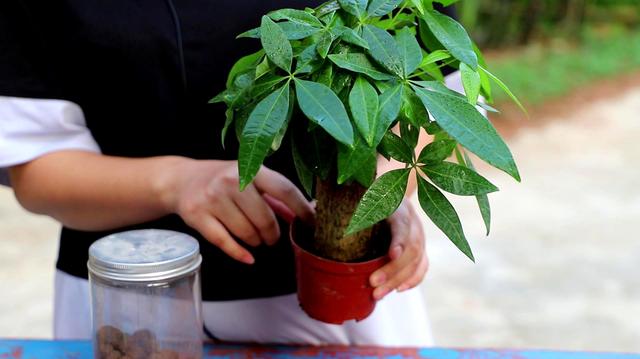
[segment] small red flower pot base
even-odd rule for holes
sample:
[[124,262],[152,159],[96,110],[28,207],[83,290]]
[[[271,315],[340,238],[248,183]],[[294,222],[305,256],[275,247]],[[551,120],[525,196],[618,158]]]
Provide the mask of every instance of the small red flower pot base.
[[346,321],[354,319],[358,321],[365,319],[374,311],[376,302],[373,298],[373,288],[369,283],[370,275],[390,261],[387,255],[364,262],[352,263],[337,262],[319,257],[302,248],[298,243],[303,243],[304,239],[296,237],[314,235],[310,230],[305,231],[297,220],[291,225],[290,236],[294,251],[296,265],[297,291],[300,306],[310,317],[323,322],[333,324],[341,324]]

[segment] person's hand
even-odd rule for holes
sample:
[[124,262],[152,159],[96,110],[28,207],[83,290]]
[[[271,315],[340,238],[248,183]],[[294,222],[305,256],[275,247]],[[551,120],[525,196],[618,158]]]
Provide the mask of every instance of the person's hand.
[[416,287],[423,279],[428,269],[429,264],[428,257],[425,251],[425,238],[421,221],[410,202],[405,198],[399,208],[388,220],[391,227],[392,239],[389,252],[390,262],[372,274],[370,278],[371,285],[375,288],[373,296],[377,300],[381,299],[393,290],[400,292]]
[[254,257],[231,236],[232,234],[250,246],[257,246],[263,243],[272,246],[280,237],[280,230],[273,207],[278,212],[288,209],[305,222],[313,223],[314,212],[313,208],[300,191],[284,176],[265,167],[261,168],[252,184],[249,185],[240,193],[237,161],[204,161],[188,160],[178,169],[174,169],[176,173],[168,200],[171,212],[179,214],[185,222],[200,233],[210,242],[236,260],[249,264],[254,262]]

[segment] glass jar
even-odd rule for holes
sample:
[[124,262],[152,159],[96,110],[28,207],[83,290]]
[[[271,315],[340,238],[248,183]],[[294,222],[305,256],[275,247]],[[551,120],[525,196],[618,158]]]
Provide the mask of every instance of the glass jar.
[[114,234],[101,239],[90,245],[88,265],[92,304],[94,358],[105,358],[202,358],[202,333],[201,296],[199,271],[201,260],[198,241],[185,234],[163,230],[137,230]]

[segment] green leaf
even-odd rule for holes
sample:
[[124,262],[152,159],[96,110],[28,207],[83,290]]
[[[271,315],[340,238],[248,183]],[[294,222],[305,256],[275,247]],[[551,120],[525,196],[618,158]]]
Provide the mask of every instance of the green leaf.
[[370,227],[393,214],[400,205],[404,197],[408,182],[408,179],[411,169],[397,169],[384,174],[374,182],[365,194],[355,211],[353,216],[347,229],[345,235],[353,234]]
[[498,188],[492,184],[487,180],[475,172],[463,166],[448,162],[440,162],[436,163],[428,164],[420,167],[425,174],[439,187],[444,190],[451,193],[464,196],[485,194],[498,191]]
[[377,152],[374,150],[370,152],[370,157],[362,162],[357,170],[353,175],[352,178],[363,186],[367,188],[371,186],[375,179],[377,170],[378,161],[378,157]]
[[367,42],[351,28],[343,27],[340,32],[341,33],[340,38],[344,41],[351,44],[361,47],[368,50],[369,46]]
[[376,17],[383,16],[391,12],[401,4],[403,0],[372,0],[369,5],[367,9],[367,13],[369,14],[369,17]]
[[289,124],[293,115],[293,112],[295,104],[295,96],[294,91],[290,88],[289,99],[289,108],[287,114],[286,119],[284,123],[279,130],[274,138],[270,149],[272,153],[279,150],[282,143],[288,131]]
[[312,121],[316,123],[328,132],[334,138],[338,141],[348,146],[352,146],[354,141],[353,129],[347,113],[342,103],[330,88],[321,84],[305,80],[295,79],[296,93],[299,105],[304,114]]
[[286,20],[303,25],[316,27],[321,28],[323,27],[323,24],[314,16],[306,11],[294,9],[281,9],[269,13],[268,16],[275,21]]
[[520,176],[512,155],[509,149],[487,118],[480,114],[475,107],[462,98],[413,86],[415,91],[437,123],[455,140],[485,161],[509,174],[515,179],[520,181]]
[[460,250],[474,262],[475,260],[465,235],[457,213],[452,205],[444,195],[435,187],[417,174],[418,188],[418,196],[419,202],[423,210],[432,221],[454,244]]
[[446,7],[451,5],[459,1],[460,0],[433,0],[433,2],[439,3]]
[[415,36],[409,28],[410,27],[405,27],[400,30],[396,31],[396,35],[395,38],[400,51],[400,58],[403,65],[404,75],[406,78],[413,73],[418,67],[422,61],[422,51],[418,42],[417,41]]
[[278,22],[277,24],[284,32],[288,40],[299,40],[304,39],[321,31],[323,29],[316,27],[290,21]]
[[[376,118],[378,114],[378,94],[374,87],[365,79],[359,75],[349,95],[349,106],[355,123],[361,134],[367,139],[373,140],[373,130],[372,125],[375,124]],[[371,147],[371,142],[367,141]]]
[[[308,37],[321,31],[321,28],[316,27],[290,21],[286,21],[282,22],[278,22],[277,24],[281,29],[285,35],[288,40],[300,40]],[[254,28],[238,35],[237,38],[250,38],[261,39],[261,28]]]
[[375,122],[371,128],[374,130],[370,133],[374,134],[374,138],[368,138],[367,141],[372,147],[376,147],[380,142],[392,123],[395,121],[399,114],[402,102],[403,90],[404,86],[402,84],[398,84],[384,91],[379,97],[379,112]]
[[271,70],[270,64],[267,57],[265,57],[263,61],[259,64],[256,66],[256,70],[255,79],[259,79],[260,78],[266,74]]
[[259,28],[254,28],[241,33],[235,37],[237,38],[235,39],[247,38],[260,39],[260,28],[258,27]]
[[322,4],[315,9],[315,13],[318,18],[319,16],[319,18],[332,13],[340,9],[340,5],[339,5],[338,1],[334,0],[333,1],[329,1]]
[[409,87],[405,86],[404,90],[403,95],[402,113],[407,120],[415,127],[421,127],[427,124],[429,120],[428,113],[419,97]]
[[379,63],[390,71],[399,76],[403,76],[403,69],[402,62],[400,58],[400,50],[393,37],[386,31],[372,25],[366,25],[363,29],[363,37],[368,44],[369,44],[371,56]]
[[332,44],[336,37],[335,36],[331,31],[327,30],[321,34],[321,35],[317,43],[317,50],[320,55],[322,58],[326,58],[330,50]]
[[298,55],[296,65],[295,74],[301,74],[314,72],[319,69],[323,62],[319,55],[317,51],[317,44],[313,43],[307,47]]
[[413,151],[400,137],[395,134],[391,132],[386,132],[381,142],[382,151],[391,157],[398,161],[408,164],[413,164]]
[[289,83],[275,91],[260,102],[252,112],[242,132],[239,151],[238,160],[240,180],[240,189],[242,190],[253,180],[264,160],[268,152],[275,137],[285,123],[289,109]]
[[320,83],[326,86],[331,88],[333,81],[333,66],[330,64],[326,64],[322,69],[317,75],[317,77],[316,82]]
[[273,75],[267,74],[259,79],[249,90],[249,96],[256,100],[260,99],[264,96],[272,91],[278,84],[287,78],[282,76],[277,75]]
[[498,111],[498,110],[483,102],[478,102],[477,105],[488,112],[498,113],[501,111]]
[[391,15],[383,19],[379,19],[373,22],[374,25],[382,29],[389,31],[394,31],[398,29],[402,28],[406,26],[410,26],[410,27],[415,25],[415,13],[408,13],[404,12],[402,13],[397,13],[391,17]]
[[362,19],[366,12],[368,0],[338,0],[338,2],[343,9],[348,13],[354,16],[359,19]]
[[456,147],[455,150],[455,154],[456,160],[457,160],[459,164],[466,166],[464,159],[461,152],[459,148]]
[[[483,194],[481,195],[477,195],[476,198],[486,230],[487,237],[490,233],[491,223],[491,210],[490,205],[487,194]],[[464,157],[466,162],[466,166],[470,169],[477,172],[471,160],[465,152]]]
[[236,138],[239,139],[241,138],[242,132],[249,117],[251,113],[255,107],[248,106],[244,107],[238,109],[234,111],[233,120]]
[[331,89],[335,92],[333,93],[344,95],[341,97],[339,97],[343,103],[348,103],[348,94],[347,90],[352,86],[353,77],[350,73],[341,71],[335,71],[334,80],[333,78]]
[[231,87],[236,76],[240,73],[245,72],[256,66],[257,63],[264,54],[263,50],[258,51],[258,52],[245,56],[241,58],[234,64],[229,73],[226,84],[227,88]]
[[429,10],[424,12],[424,19],[432,33],[438,40],[455,58],[468,65],[475,71],[478,67],[478,59],[473,49],[472,43],[465,29],[460,24],[450,17],[433,10]]
[[421,40],[424,45],[426,50],[433,52],[439,51],[441,50],[445,51],[445,48],[435,36],[429,27],[424,19],[424,16],[418,20],[419,27],[418,25],[418,32]]
[[225,100],[228,95],[228,90],[225,89],[225,90],[218,94],[207,102],[210,104],[212,104],[225,102]]
[[401,121],[399,124],[401,136],[402,140],[411,148],[415,150],[418,143],[420,132],[420,128]]
[[436,63],[432,63],[424,66],[421,66],[421,70],[423,70],[426,75],[428,75],[436,80],[444,83],[445,81],[444,75],[439,65],[435,64]]
[[442,95],[451,96],[459,99],[464,102],[467,102],[466,96],[448,88],[442,83],[438,81],[412,81],[412,84],[417,85],[431,92],[436,92]]
[[432,121],[426,126],[425,127],[426,132],[430,135],[437,135],[438,133],[442,133],[442,128],[434,121]]
[[498,77],[494,75],[485,68],[484,67],[480,67],[481,72],[485,73],[488,76],[495,82],[496,82],[501,89],[517,104],[522,111],[526,114],[527,112],[523,105],[522,104],[515,95],[511,91],[504,82],[501,81]]
[[461,77],[465,93],[469,101],[472,105],[476,105],[479,97],[481,86],[481,81],[480,74],[476,71],[472,69],[467,65],[465,63],[461,63],[460,66]]
[[[481,86],[483,95],[488,103],[493,103],[492,89],[489,76],[483,71],[481,69],[479,72],[481,79]],[[479,66],[484,68],[488,68],[486,62],[482,53],[474,42],[474,50],[478,58]]]
[[228,131],[228,129],[233,122],[234,118],[234,112],[232,108],[228,108],[225,112],[225,117],[226,117],[224,126],[221,132],[221,143],[223,148],[225,148],[225,143],[226,135]]
[[393,76],[384,72],[373,63],[369,59],[366,54],[358,53],[350,53],[346,54],[333,54],[328,56],[331,61],[341,68],[354,72],[364,74],[375,80],[389,80],[393,78]]
[[299,180],[309,197],[313,197],[313,192],[314,176],[311,170],[305,162],[301,153],[294,139],[292,139],[291,144],[292,156],[293,160]]
[[288,72],[290,72],[293,57],[291,45],[284,32],[280,27],[267,16],[262,16],[261,33],[261,43],[268,57],[275,65]]
[[226,91],[225,100],[229,107],[236,109],[240,107],[246,106],[252,100],[250,93],[254,85],[255,71],[249,71],[237,75],[233,82],[232,87]]
[[423,5],[422,0],[410,0],[411,4],[417,9],[420,14],[423,14],[425,10],[424,6]]
[[335,160],[337,157],[337,149],[338,143],[332,139],[330,135],[313,122],[307,121],[293,121],[291,127],[291,134],[290,139],[295,142],[298,152],[303,156],[302,159],[310,171],[316,176],[324,180],[328,178],[330,170],[335,167]]
[[360,135],[356,135],[353,149],[343,145],[339,145],[338,152],[338,184],[342,184],[353,178],[365,187],[369,187],[374,179],[377,165],[376,150],[369,147]]
[[432,52],[425,57],[423,59],[420,65],[421,68],[431,64],[433,64],[439,61],[445,60],[451,57],[451,55],[448,51],[444,50],[437,50]]
[[449,157],[450,157],[457,144],[454,140],[439,140],[431,143],[424,147],[420,154],[418,158],[418,163],[422,163],[424,164],[443,161]]

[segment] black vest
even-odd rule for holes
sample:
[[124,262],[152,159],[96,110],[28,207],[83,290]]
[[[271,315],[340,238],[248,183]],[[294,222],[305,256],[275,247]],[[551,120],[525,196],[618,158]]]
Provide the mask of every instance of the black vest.
[[[236,59],[258,49],[256,40],[234,40],[237,34],[259,25],[261,15],[276,8],[315,6],[322,2],[314,0],[4,0],[0,6],[0,95],[71,100],[82,107],[89,128],[104,154],[129,157],[177,155],[200,159],[236,159],[237,143],[232,135],[228,136],[226,149],[222,148],[219,137],[224,121],[224,105],[207,105],[209,99],[224,89],[227,74]],[[66,228],[62,230],[57,268],[76,276],[86,278],[88,249],[92,242],[108,234],[134,228],[163,228],[188,233],[199,239],[203,256],[202,273],[203,299],[208,300],[225,300],[273,296],[295,292],[292,252],[286,236],[289,229],[282,225],[283,237],[275,247],[250,248],[257,261],[251,267],[234,261],[187,226],[175,215],[152,222],[105,232],[83,232]],[[288,151],[280,151],[265,164],[299,184]]]

